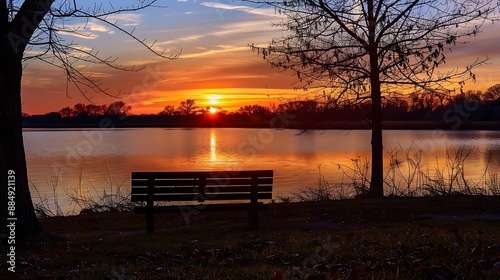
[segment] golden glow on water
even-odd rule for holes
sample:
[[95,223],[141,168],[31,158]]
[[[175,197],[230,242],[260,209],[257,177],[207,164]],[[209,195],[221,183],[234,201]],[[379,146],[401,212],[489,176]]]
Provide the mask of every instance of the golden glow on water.
[[211,158],[210,156],[211,161],[217,161],[217,139],[216,134],[214,129],[212,129],[210,133],[210,152]]

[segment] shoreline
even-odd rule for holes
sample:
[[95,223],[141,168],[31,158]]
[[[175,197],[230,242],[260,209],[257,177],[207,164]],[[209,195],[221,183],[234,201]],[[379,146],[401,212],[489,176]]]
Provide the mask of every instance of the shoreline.
[[[369,123],[362,121],[323,121],[319,122],[301,121],[290,121],[287,125],[283,124],[278,126],[271,125],[270,121],[254,121],[256,122],[213,123],[126,123],[128,122],[113,123],[104,127],[98,123],[56,123],[24,124],[22,128],[97,128],[101,129],[110,128],[264,128],[287,129],[312,130],[367,130],[371,129]],[[381,127],[385,130],[500,130],[500,121],[470,121],[464,120],[459,123],[455,123],[443,121],[384,121]]]

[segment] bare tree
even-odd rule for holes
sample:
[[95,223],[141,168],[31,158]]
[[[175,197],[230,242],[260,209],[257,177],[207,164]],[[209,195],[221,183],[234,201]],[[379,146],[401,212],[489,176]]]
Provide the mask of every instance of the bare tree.
[[244,105],[246,106],[240,107],[240,108],[237,112],[243,115],[249,116],[254,115],[267,115],[271,114],[271,110],[268,108],[264,106],[260,105]]
[[66,0],[58,1],[56,5],[54,0],[27,0],[23,1],[0,1],[0,8],[0,155],[0,197],[1,239],[8,238],[10,232],[6,225],[15,223],[17,246],[27,237],[41,232],[35,215],[29,189],[22,131],[21,90],[21,81],[24,62],[28,59],[37,59],[61,69],[66,76],[68,83],[74,85],[85,97],[90,93],[99,93],[110,94],[102,85],[100,80],[85,72],[85,65],[96,64],[103,64],[116,69],[128,71],[140,70],[134,67],[127,68],[116,63],[116,57],[101,57],[96,50],[83,48],[69,41],[62,34],[85,35],[80,33],[83,27],[75,27],[71,24],[66,24],[66,20],[77,19],[94,20],[127,35],[155,55],[165,58],[176,58],[156,51],[152,45],[134,35],[133,31],[128,31],[121,27],[118,22],[112,20],[111,15],[136,11],[153,6],[156,0],[139,0],[137,5],[120,7],[110,4],[90,4],[86,9],[86,1]]
[[86,105],[81,103],[78,103],[74,105],[72,113],[73,116],[79,116],[84,117],[88,116],[87,106]]
[[168,106],[165,106],[163,110],[160,113],[161,115],[172,116],[176,113],[175,106],[170,105],[166,105]]
[[496,100],[500,99],[500,84],[495,84],[487,89],[485,94],[489,97],[487,98],[493,99],[491,100]]
[[87,106],[86,104],[86,109],[85,109],[89,116],[93,117],[98,116],[99,116],[103,115],[105,111],[103,111],[103,109],[101,105],[89,104]]
[[61,116],[63,118],[70,118],[72,115],[73,109],[69,108],[71,107],[66,107],[59,110],[60,117]]
[[274,38],[270,46],[264,48],[251,46],[273,66],[294,71],[301,86],[310,90],[316,88],[319,95],[335,96],[332,101],[342,98],[361,100],[371,99],[372,160],[370,193],[376,196],[383,196],[382,98],[384,94],[399,90],[403,91],[405,87],[425,89],[448,87],[456,78],[460,78],[459,86],[463,86],[466,80],[475,78],[471,71],[475,67],[482,64],[484,60],[475,60],[463,70],[455,69],[439,72],[438,67],[445,63],[448,49],[477,34],[485,21],[494,11],[496,2],[491,0],[451,1],[429,0],[349,0],[317,0],[257,1],[245,0],[274,8],[277,14],[286,16],[286,20],[275,25],[288,32],[281,38]]
[[177,109],[177,111],[179,111],[181,115],[186,115],[184,116],[190,115],[196,113],[196,109],[197,111],[199,107],[195,105],[195,100],[189,99],[185,100],[187,101],[182,101]]
[[107,113],[112,116],[126,116],[130,111],[132,109],[131,106],[126,105],[123,101],[117,101],[112,103],[111,103],[108,108]]

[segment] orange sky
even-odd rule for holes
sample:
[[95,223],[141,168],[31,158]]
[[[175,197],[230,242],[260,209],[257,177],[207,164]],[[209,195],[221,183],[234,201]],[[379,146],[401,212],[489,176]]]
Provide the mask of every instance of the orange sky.
[[[108,88],[110,93],[127,92],[131,94],[120,99],[132,107],[133,114],[158,113],[167,105],[177,106],[182,100],[193,99],[201,106],[218,106],[231,111],[248,104],[267,105],[280,102],[280,98],[297,98],[305,93],[301,91],[293,91],[293,85],[296,77],[291,73],[271,68],[262,58],[248,48],[247,44],[266,44],[282,34],[279,30],[271,28],[271,22],[278,22],[280,18],[274,17],[274,10],[250,8],[237,1],[204,2],[180,0],[169,2],[170,7],[144,10],[132,15],[119,15],[115,17],[123,27],[136,28],[135,34],[158,42],[154,45],[159,49],[164,49],[173,54],[181,52],[180,58],[173,61],[159,59],[129,39],[95,21],[90,21],[85,30],[89,35],[84,38],[70,38],[83,47],[100,49],[103,56],[117,56],[119,64],[146,66],[141,72],[118,72],[100,65],[89,67],[86,71],[92,72],[94,76],[102,78],[103,87]],[[80,103],[91,103],[73,88],[68,91],[70,96],[66,96],[66,83],[64,72],[35,60],[26,62],[22,84],[23,111],[29,114],[42,114]],[[500,38],[498,25],[488,25],[478,37],[471,39],[471,43],[457,48],[448,56],[446,67],[466,66],[478,58],[489,57],[489,64],[475,71],[477,78],[476,84],[467,84],[466,89],[483,90],[500,82]],[[90,94],[91,101],[97,104],[108,104],[118,100],[98,94]]]

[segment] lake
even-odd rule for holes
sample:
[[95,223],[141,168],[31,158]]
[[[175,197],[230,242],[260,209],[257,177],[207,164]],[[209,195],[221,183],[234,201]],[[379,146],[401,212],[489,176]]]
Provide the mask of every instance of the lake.
[[[351,182],[353,164],[367,162],[370,158],[370,142],[371,132],[366,130],[327,130],[302,132],[298,130],[275,129],[220,128],[173,129],[157,128],[135,128],[131,129],[24,129],[24,137],[29,177],[32,184],[32,196],[35,202],[45,199],[54,204],[54,193],[64,213],[79,208],[69,203],[68,194],[88,191],[94,195],[121,185],[127,192],[130,188],[130,171],[190,171],[271,169],[275,171],[274,196],[286,196],[308,187],[318,186],[319,172],[331,184]],[[459,151],[467,151],[468,155],[465,161],[465,175],[467,180],[480,181],[486,179],[485,170],[498,171],[500,166],[500,131],[384,130],[385,171],[394,173],[399,183],[405,183],[405,175],[411,164],[402,151],[407,151],[414,161],[420,153],[419,168],[432,176],[451,172],[445,166],[460,167],[453,160]]]

